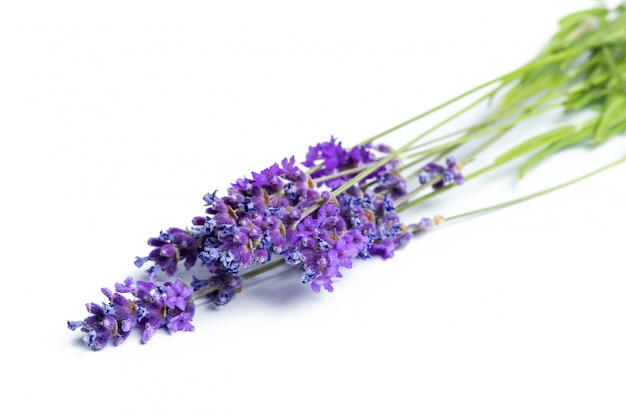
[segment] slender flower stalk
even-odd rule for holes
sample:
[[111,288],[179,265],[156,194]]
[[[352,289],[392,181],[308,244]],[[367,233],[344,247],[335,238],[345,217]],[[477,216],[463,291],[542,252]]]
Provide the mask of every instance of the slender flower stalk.
[[[147,240],[149,248],[144,255],[135,258],[134,264],[146,272],[148,279],[136,281],[131,277],[115,285],[115,290],[101,289],[108,302],[86,304],[89,316],[81,321],[68,321],[68,328],[82,330],[86,346],[95,350],[125,341],[133,328],[141,329],[143,343],[149,341],[156,330],[193,331],[192,319],[199,299],[224,307],[243,289],[243,283],[281,265],[296,271],[300,281],[316,292],[334,290],[337,283],[354,263],[376,257],[388,259],[418,236],[440,224],[514,205],[575,183],[625,161],[626,157],[576,179],[515,200],[453,216],[426,216],[414,223],[404,223],[401,214],[482,175],[522,158],[521,177],[557,152],[576,145],[598,146],[626,130],[626,4],[611,10],[603,7],[580,11],[563,18],[546,48],[532,61],[512,71],[469,90],[410,119],[348,148],[334,137],[310,147],[301,158],[287,157],[263,170],[234,181],[222,196],[216,191],[203,195],[204,209],[184,227],[172,227]],[[562,110],[564,123],[538,135],[520,140],[509,135],[511,129],[548,111]],[[445,109],[444,118],[395,149],[380,140],[389,134]],[[448,132],[439,132],[478,106],[488,106],[488,114],[470,126]],[[486,166],[473,169],[473,162],[495,143],[509,140],[508,149]],[[203,272],[186,283],[180,273],[196,267]],[[586,119],[568,125],[568,114],[584,115]],[[450,111],[451,106],[460,104],[460,110]]]

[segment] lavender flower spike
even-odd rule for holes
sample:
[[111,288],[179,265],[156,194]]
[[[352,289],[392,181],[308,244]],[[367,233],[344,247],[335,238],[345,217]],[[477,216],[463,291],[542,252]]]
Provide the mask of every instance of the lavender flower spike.
[[[109,301],[101,304],[87,303],[87,309],[90,314],[84,321],[68,321],[68,328],[72,330],[79,329],[86,334],[83,340],[88,348],[95,350],[101,349],[107,345],[112,340],[114,345],[118,345],[125,341],[134,328],[140,328],[143,334],[142,339],[144,343],[150,340],[155,330],[163,328],[171,332],[182,331],[193,331],[195,327],[191,323],[195,307],[192,299],[193,289],[179,279],[173,282],[138,281],[134,284],[132,278],[127,278],[123,284],[115,284],[116,292],[103,287],[102,291]],[[134,297],[130,300],[124,294],[130,294]]]

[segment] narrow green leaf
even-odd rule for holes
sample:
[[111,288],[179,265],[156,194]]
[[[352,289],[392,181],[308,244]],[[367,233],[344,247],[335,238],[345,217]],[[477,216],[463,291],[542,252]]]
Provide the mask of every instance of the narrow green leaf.
[[589,90],[580,92],[579,94],[573,95],[567,98],[563,103],[564,107],[566,111],[573,111],[591,107],[593,105],[601,102],[606,93],[602,88],[594,87],[596,88],[590,88]]
[[550,40],[546,52],[556,51],[564,49],[591,30],[593,30],[596,23],[604,22],[608,13],[607,8],[594,8],[573,13],[563,18],[559,22],[559,29]]
[[626,115],[623,115],[622,120],[618,120],[618,122],[610,127],[608,129],[606,134],[608,138],[611,138],[618,134],[623,133],[626,129]]
[[591,124],[584,127],[569,137],[565,137],[549,145],[545,148],[531,157],[521,168],[519,174],[520,180],[524,176],[526,172],[551,155],[562,149],[573,145],[588,139],[592,137],[593,133],[594,125]]
[[626,96],[620,90],[616,90],[607,98],[604,110],[598,123],[592,143],[597,144],[603,142],[611,136],[611,130],[614,126],[622,123],[626,117]]
[[575,126],[563,126],[532,138],[526,141],[495,158],[495,163],[503,163],[511,160],[562,139],[575,134],[577,130]]
[[559,20],[559,25],[562,30],[570,30],[574,27],[578,25],[586,19],[590,17],[596,17],[604,19],[609,11],[605,8],[593,8],[572,13]]

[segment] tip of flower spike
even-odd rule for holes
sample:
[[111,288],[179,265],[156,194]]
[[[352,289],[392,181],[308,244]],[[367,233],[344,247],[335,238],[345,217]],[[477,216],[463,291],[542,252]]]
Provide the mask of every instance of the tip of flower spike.
[[67,323],[67,328],[73,331],[82,326],[85,324],[84,321],[72,321],[68,320]]
[[434,227],[442,224],[445,220],[444,216],[439,215],[435,215],[432,219],[427,217],[422,219],[419,223],[412,225],[409,229],[413,231],[413,233],[422,233],[430,231]]
[[445,166],[435,162],[430,162],[423,167],[421,171],[417,174],[420,184],[431,184],[432,188],[436,190],[453,184],[461,185],[466,181],[461,171],[464,166],[471,161],[458,162],[452,155],[446,159]]
[[211,193],[206,193],[203,197],[204,202],[205,200],[205,205],[208,206],[212,205],[214,202],[218,200],[218,199],[217,195],[216,197],[217,191],[216,189],[215,191]]
[[195,309],[193,298],[193,288],[177,278],[175,281],[157,282],[153,280],[133,282],[132,277],[127,277],[123,284],[116,284],[116,292],[104,288],[103,293],[109,300],[101,304],[91,303],[85,304],[90,315],[82,321],[67,321],[67,325],[70,330],[75,330],[80,327],[81,331],[86,333],[82,340],[88,348],[95,350],[103,349],[111,340],[115,346],[122,343],[134,328],[142,329],[142,343],[148,342],[156,330],[163,328],[171,332],[184,331],[193,331],[195,327],[191,323]]
[[141,268],[149,259],[149,257],[142,257],[136,256],[135,259],[134,264],[137,268]]

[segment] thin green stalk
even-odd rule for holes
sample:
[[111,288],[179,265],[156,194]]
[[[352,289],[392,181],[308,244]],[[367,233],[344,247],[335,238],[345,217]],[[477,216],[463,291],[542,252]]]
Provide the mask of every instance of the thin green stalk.
[[[440,136],[427,142],[424,142],[410,148],[410,150],[414,150],[425,147],[432,144],[465,132],[471,132],[463,136],[464,142],[496,132],[500,131],[501,129],[514,126],[525,120],[533,117],[539,114],[555,109],[562,105],[560,102],[552,105],[543,107],[539,104],[533,104],[519,111],[522,115],[515,119],[498,124],[491,121],[485,121],[473,126],[467,127],[445,135]],[[416,152],[418,153],[405,155],[408,158],[422,154],[422,152]]]
[[453,221],[472,216],[511,206],[552,192],[566,187],[598,174],[624,162],[626,162],[626,157],[622,157],[616,161],[584,175],[553,187],[543,190],[539,192],[492,206],[444,218],[446,222]]
[[318,183],[322,183],[327,181],[333,179],[358,172],[359,172],[376,163],[377,162],[374,162],[361,165],[335,173],[313,179],[314,182]]
[[378,161],[378,163],[363,171],[340,187],[333,191],[333,195],[336,196],[341,194],[354,185],[358,183],[380,167],[385,165],[405,152],[415,143],[434,131],[455,119],[488,98],[491,93],[489,93],[479,98],[455,113],[436,124],[408,142],[404,145],[388,155],[388,156]]
[[416,116],[388,129],[369,138],[359,143],[357,146],[363,146],[399,129],[417,121],[462,99],[487,87],[488,86],[501,81],[501,77],[493,79],[467,91],[434,107]]
[[[275,261],[264,264],[255,269],[240,276],[241,280],[244,281],[252,278],[262,274],[279,266],[285,264],[285,260],[281,258]],[[194,292],[193,297],[194,300],[205,296],[220,289],[218,286],[211,286]]]
[[516,79],[520,76],[535,68],[561,61],[567,58],[578,55],[582,53],[589,48],[588,46],[580,47],[573,48],[556,53],[537,59],[526,64],[517,69],[495,78],[465,92],[434,107],[416,116],[390,128],[359,143],[357,146],[361,146],[372,142],[414,122],[419,120],[458,101],[491,85],[499,82],[506,84]]
[[[543,104],[551,102],[562,93],[558,91],[545,95],[536,102],[517,111],[512,114],[521,114],[516,118],[505,123],[498,124],[497,112],[489,116],[485,122],[475,125],[480,126],[490,124],[495,125],[487,129],[482,129],[469,133],[458,139],[447,143],[438,147],[430,148],[426,151],[419,152],[406,156],[408,158],[420,155],[431,154],[442,151],[447,151],[451,152],[459,146],[473,139],[495,132],[499,135],[525,120],[533,117],[539,114],[555,109],[562,105],[561,103],[545,106]],[[467,156],[464,161],[471,160],[480,152],[495,141],[493,137]],[[500,118],[509,117],[506,112],[500,114]],[[473,127],[471,127],[463,130],[471,132]],[[425,143],[411,149],[427,145]],[[429,144],[435,142],[430,140]]]

